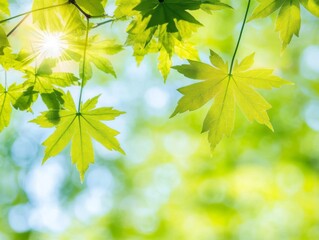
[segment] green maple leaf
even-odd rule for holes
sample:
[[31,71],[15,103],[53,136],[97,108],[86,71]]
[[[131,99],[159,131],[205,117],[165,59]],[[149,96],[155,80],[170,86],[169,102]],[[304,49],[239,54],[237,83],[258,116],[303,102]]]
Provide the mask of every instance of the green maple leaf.
[[[175,54],[182,58],[196,60],[198,60],[198,54],[192,43],[188,41],[194,31],[201,26],[200,22],[191,15],[189,11],[197,10],[201,8],[207,12],[214,10],[218,10],[229,6],[218,1],[183,0],[166,0],[162,1],[154,0],[143,0],[133,8],[130,14],[137,12],[136,17],[131,23],[126,31],[129,33],[126,44],[132,46],[134,50],[134,55],[139,64],[147,53],[159,53],[158,63],[158,67],[165,81],[172,65],[171,57]],[[130,12],[126,0],[117,1],[118,6],[116,13],[119,17]],[[129,6],[133,5],[131,2]]]
[[[142,0],[133,10],[141,11],[142,16],[142,20],[146,18],[150,17],[146,29],[157,26],[167,24],[167,32],[177,32],[179,31],[176,25],[176,21],[184,21],[200,25],[202,24],[192,16],[187,10],[197,10],[201,8],[202,4],[206,4],[205,8],[209,8],[209,5],[218,6],[228,6],[225,4],[223,4],[218,1],[212,1],[190,0]],[[210,8],[213,10],[214,8]],[[215,8],[216,10],[219,8]]]
[[270,89],[274,87],[279,87],[289,82],[271,74],[273,70],[265,69],[250,69],[254,61],[254,54],[247,57],[239,64],[236,62],[233,73],[228,74],[228,64],[223,61],[215,52],[211,51],[210,58],[212,65],[207,64],[195,61],[189,61],[189,65],[184,65],[172,67],[189,78],[201,80],[202,81],[179,89],[177,90],[184,95],[179,101],[177,106],[172,116],[183,112],[196,110],[201,107],[209,101],[213,99],[213,103],[204,121],[202,132],[208,132],[208,136],[212,151],[224,136],[230,136],[234,128],[236,105],[238,106],[249,121],[256,121],[269,127],[272,131],[273,129],[266,111],[272,107],[255,89]]
[[58,115],[54,114],[54,110],[42,113],[40,117],[37,118],[31,121],[43,127],[49,127],[56,126],[56,129],[53,134],[44,141],[43,145],[46,147],[43,162],[45,162],[50,158],[59,154],[71,141],[71,155],[72,163],[76,164],[78,170],[80,174],[81,180],[83,180],[85,171],[88,169],[89,165],[94,162],[94,153],[92,143],[92,138],[100,143],[109,150],[115,150],[119,152],[124,153],[119,143],[115,137],[119,134],[117,131],[103,124],[101,121],[105,121],[112,120],[124,113],[110,108],[104,107],[95,109],[99,96],[93,98],[82,104],[79,113],[77,110],[73,99],[69,91],[64,98],[64,109],[58,111]]
[[178,32],[177,25],[176,27],[175,21],[179,21],[181,20],[200,25],[202,24],[194,18],[191,14],[186,11],[189,10],[195,10],[199,9],[201,5],[201,1],[187,0],[178,1],[174,0],[142,0],[140,4],[135,7],[134,10],[140,11],[143,17],[142,20],[146,18],[150,17],[146,29],[160,25],[167,24],[167,32]]
[[290,43],[292,38],[295,34],[298,38],[301,25],[300,3],[302,3],[306,9],[316,16],[319,16],[319,0],[259,0],[260,4],[254,11],[250,19],[251,20],[259,18],[263,18],[268,16],[278,10],[279,10],[276,22],[276,31],[278,31],[282,42],[283,50]]

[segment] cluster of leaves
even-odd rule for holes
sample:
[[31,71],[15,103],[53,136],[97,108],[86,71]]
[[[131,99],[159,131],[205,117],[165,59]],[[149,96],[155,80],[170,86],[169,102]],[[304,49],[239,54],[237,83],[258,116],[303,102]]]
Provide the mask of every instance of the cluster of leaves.
[[276,31],[279,32],[282,43],[282,47],[286,48],[291,41],[293,35],[298,36],[300,30],[301,24],[301,20],[300,3],[311,13],[315,16],[319,17],[319,4],[318,0],[258,0],[260,3],[258,7],[254,11],[250,19],[251,20],[259,18],[264,18],[270,15],[279,9],[279,11],[276,22]]
[[158,63],[158,68],[166,80],[172,65],[171,59],[174,54],[178,55],[181,59],[187,59],[198,60],[198,54],[194,46],[189,40],[192,34],[202,24],[188,12],[201,9],[210,14],[212,10],[218,10],[231,7],[216,0],[205,1],[197,0],[166,0],[162,1],[156,0],[146,0],[136,1],[118,0],[118,7],[115,13],[116,17],[121,18],[127,16],[133,16],[134,18],[131,22],[127,30],[128,36],[126,44],[133,47],[134,55],[138,63],[142,61],[145,55],[152,53],[159,53]]
[[[5,85],[0,85],[0,99],[1,103],[0,114],[0,131],[9,125],[12,109],[32,111],[32,106],[40,95],[48,110],[32,121],[42,127],[47,128],[56,128],[55,132],[42,144],[46,147],[44,161],[58,154],[72,141],[71,153],[72,161],[77,166],[82,180],[89,164],[94,162],[94,151],[92,145],[92,137],[108,149],[124,153],[115,137],[119,133],[100,122],[112,120],[123,113],[110,107],[96,108],[99,95],[83,103],[81,99],[83,88],[93,75],[92,64],[105,73],[117,76],[107,55],[114,54],[122,50],[122,46],[113,40],[103,39],[98,35],[90,35],[89,32],[93,25],[88,22],[91,17],[103,17],[106,1],[72,1],[58,0],[54,1],[34,0],[32,14],[33,23],[35,28],[34,35],[41,44],[45,44],[44,39],[47,35],[52,37],[54,34],[61,33],[59,41],[67,42],[68,49],[60,49],[62,56],[52,57],[46,57],[42,47],[36,48],[31,53],[23,50],[18,54],[13,54],[7,35],[4,30],[0,28],[1,38],[1,49],[0,62],[6,74],[11,70],[23,72],[23,80],[20,84],[15,83],[8,85],[6,78]],[[58,72],[56,66],[64,61],[73,61],[78,63],[79,67],[78,76],[72,72]],[[70,92],[65,93],[64,89],[71,86],[81,86],[81,95],[77,108]],[[3,13],[9,14],[8,9],[1,8]],[[8,7],[8,3],[3,6]],[[22,24],[23,20],[18,25]]]
[[[190,64],[172,67],[185,76],[202,81],[179,89],[182,96],[172,116],[183,112],[196,110],[213,99],[213,103],[204,121],[203,132],[207,132],[213,150],[223,137],[231,134],[234,127],[236,104],[249,120],[254,120],[273,129],[266,111],[272,106],[254,89],[269,89],[282,86],[288,82],[272,74],[272,70],[264,69],[251,69],[254,61],[254,54],[250,55],[240,62],[234,61],[241,34],[230,66],[214,51],[210,50],[210,60],[212,65],[200,62],[197,51],[189,38],[202,24],[192,15],[192,11],[203,11],[210,15],[211,11],[232,8],[218,0],[117,0],[113,17],[105,14],[106,0],[34,0],[31,12],[10,17],[8,0],[1,0],[0,5],[0,24],[19,17],[25,16],[8,34],[5,26],[0,27],[0,62],[6,74],[11,70],[23,72],[24,82],[8,84],[6,77],[4,85],[0,84],[0,131],[9,125],[12,108],[24,111],[32,111],[32,106],[40,96],[47,107],[33,122],[44,128],[55,128],[55,132],[42,144],[46,147],[44,161],[58,154],[71,142],[71,160],[77,166],[82,180],[90,163],[94,163],[94,152],[92,144],[92,138],[99,142],[108,149],[124,153],[115,136],[119,133],[100,122],[112,120],[123,113],[110,107],[96,108],[99,95],[82,103],[82,94],[87,81],[93,78],[92,65],[106,74],[116,75],[108,56],[118,53],[124,47],[112,40],[90,34],[90,30],[110,22],[130,20],[125,45],[133,47],[135,60],[140,63],[148,53],[158,53],[158,68],[165,81],[172,66],[172,58],[175,54],[183,59],[187,59]],[[254,11],[250,20],[265,17],[280,9],[276,24],[285,49],[294,34],[298,35],[300,27],[300,3],[312,13],[319,16],[319,3],[315,0],[259,0],[260,4]],[[67,43],[68,47],[64,49],[59,57],[45,57],[41,48],[30,51],[21,50],[14,54],[8,38],[31,14],[32,12],[33,27],[38,38],[48,33],[61,33],[60,38]],[[62,61],[72,61],[78,64],[79,68],[78,72],[57,72],[56,67]],[[80,86],[80,95],[77,106],[70,92],[64,89],[71,86]],[[100,23],[94,25],[90,19],[103,19]]]

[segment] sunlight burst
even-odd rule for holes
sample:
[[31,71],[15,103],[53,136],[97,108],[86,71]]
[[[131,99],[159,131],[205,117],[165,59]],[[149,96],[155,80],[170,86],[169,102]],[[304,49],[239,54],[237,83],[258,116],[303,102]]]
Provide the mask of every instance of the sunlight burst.
[[43,32],[39,40],[38,45],[38,49],[41,55],[46,58],[57,58],[61,57],[64,51],[68,46],[67,42],[62,37],[62,33],[58,32],[54,33]]

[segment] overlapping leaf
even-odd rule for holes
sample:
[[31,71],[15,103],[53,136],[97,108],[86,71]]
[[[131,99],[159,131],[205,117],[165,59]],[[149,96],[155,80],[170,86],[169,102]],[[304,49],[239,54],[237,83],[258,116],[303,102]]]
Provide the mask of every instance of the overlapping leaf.
[[[97,35],[89,37],[87,45],[84,39],[74,41],[70,41],[71,48],[67,50],[67,54],[71,55],[76,60],[81,60],[80,67],[80,77],[84,76],[85,84],[87,80],[92,79],[92,64],[94,64],[97,68],[105,73],[110,74],[116,77],[116,74],[112,65],[111,61],[107,59],[107,55],[113,55],[119,52],[123,49],[122,45],[118,44],[113,40],[103,40]],[[83,53],[86,44],[86,55],[85,64],[83,64]],[[85,69],[83,69],[83,65],[85,65]],[[85,71],[85,74],[82,72]]]
[[[205,11],[216,10],[228,6],[217,1],[183,0],[166,0],[162,1],[154,0],[142,0],[134,7],[130,4],[133,13],[137,11],[136,17],[129,26],[127,31],[129,35],[126,44],[132,46],[134,50],[134,55],[138,63],[143,59],[146,54],[159,52],[159,63],[158,67],[164,78],[166,79],[172,65],[171,60],[172,56],[176,53],[179,57],[197,60],[198,55],[192,44],[188,40],[192,34],[202,24],[188,11],[197,10],[203,7]],[[124,4],[126,0],[117,1],[118,7],[115,13],[119,16],[129,12],[128,6]]]
[[0,84],[0,131],[1,131],[6,127],[9,125],[11,117],[12,109],[13,106],[17,108],[22,108],[22,107],[24,103],[19,103],[18,100],[24,90],[23,86],[14,84],[7,88]]
[[72,73],[62,72],[56,72],[52,70],[56,64],[56,60],[52,59],[45,59],[38,68],[32,69],[34,68],[29,68],[25,70],[26,75],[25,76],[26,80],[24,85],[33,86],[34,91],[41,93],[50,93],[58,87],[67,87],[73,85],[78,85],[78,79]]
[[260,3],[258,7],[254,10],[253,14],[250,19],[251,20],[258,18],[263,18],[268,16],[279,9],[279,11],[276,22],[276,31],[279,32],[282,43],[284,49],[291,41],[293,35],[298,36],[300,30],[301,24],[300,3],[302,3],[304,7],[314,15],[319,17],[319,0],[259,0]]
[[78,170],[83,181],[85,171],[88,169],[89,165],[94,162],[94,153],[92,143],[92,138],[99,142],[106,148],[110,150],[115,150],[119,152],[124,153],[119,143],[115,137],[119,134],[117,131],[103,124],[101,121],[105,121],[112,120],[124,113],[110,108],[103,107],[101,108],[95,108],[98,100],[98,96],[88,100],[88,101],[81,105],[80,112],[77,111],[74,101],[69,91],[65,96],[64,101],[64,110],[59,110],[59,115],[52,114],[53,110],[47,112],[43,112],[40,116],[32,121],[43,127],[49,127],[56,126],[56,130],[54,132],[49,138],[45,140],[43,144],[46,148],[43,162],[47,161],[49,158],[58,155],[71,141],[71,153],[72,163],[76,164]]
[[45,59],[38,68],[32,68],[30,67],[24,70],[26,80],[23,84],[24,90],[21,94],[19,99],[22,104],[25,100],[25,107],[19,110],[24,110],[29,109],[36,100],[39,94],[41,95],[42,99],[49,109],[53,107],[57,108],[62,102],[61,96],[63,92],[57,88],[62,87],[67,87],[73,85],[79,85],[78,81],[79,79],[74,76],[73,73],[61,72],[53,72],[52,68],[53,69],[56,65],[57,61],[53,59]]
[[[29,110],[30,105],[35,101],[37,97],[34,91],[28,87],[23,84],[18,84],[20,85],[13,84],[7,90],[3,90],[7,87],[2,87],[2,93],[1,93],[3,97],[0,101],[0,105],[2,105],[1,115],[3,114],[7,116],[1,118],[7,120],[7,122],[3,121],[2,128],[8,124],[10,119],[11,111],[11,105],[17,109],[22,110]],[[26,52],[22,50],[17,54],[12,53],[11,48],[7,47],[3,49],[3,55],[0,55],[0,63],[3,69],[6,71],[13,69],[21,71],[27,64],[33,61],[33,58]]]
[[254,61],[254,56],[253,54],[245,58],[239,65],[236,61],[232,75],[228,73],[228,64],[223,61],[215,52],[211,51],[210,60],[212,65],[207,64],[195,61],[189,61],[189,65],[184,65],[172,67],[189,78],[201,80],[200,82],[178,89],[184,95],[179,101],[177,106],[172,116],[183,112],[196,110],[201,107],[209,101],[213,99],[213,103],[204,121],[202,131],[207,133],[212,150],[219,143],[224,136],[230,136],[233,130],[235,121],[236,105],[240,108],[243,113],[250,121],[254,120],[261,124],[263,124],[273,130],[267,112],[272,106],[254,89],[269,89],[290,83],[272,74],[273,70],[263,69],[250,69]]

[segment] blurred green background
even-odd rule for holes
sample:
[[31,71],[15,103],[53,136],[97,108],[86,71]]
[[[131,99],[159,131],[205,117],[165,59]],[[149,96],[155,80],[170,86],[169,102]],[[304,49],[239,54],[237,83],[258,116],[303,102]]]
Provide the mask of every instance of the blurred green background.
[[[140,66],[136,66],[131,49],[127,48],[111,59],[119,78],[115,79],[98,73],[85,89],[84,99],[102,93],[100,104],[128,112],[109,124],[121,132],[119,139],[127,156],[107,151],[100,144],[95,144],[96,162],[87,171],[85,181],[81,184],[75,167],[71,165],[68,148],[63,154],[49,160],[45,165],[41,166],[44,148],[40,144],[53,130],[41,129],[28,121],[34,118],[38,112],[44,110],[40,102],[34,108],[34,114],[15,112],[10,126],[0,134],[0,240],[67,240],[97,240],[112,239],[121,240],[156,239],[215,240],[319,240],[319,89],[319,20],[302,9],[302,27],[299,39],[295,38],[285,51],[281,51],[279,38],[274,29],[275,14],[270,18],[254,21],[247,24],[238,54],[239,60],[256,51],[256,67],[274,68],[278,75],[296,84],[262,93],[274,107],[268,112],[276,132],[271,132],[264,126],[248,122],[238,109],[235,130],[231,138],[224,139],[211,155],[206,134],[200,134],[202,122],[208,109],[208,105],[201,110],[168,119],[181,95],[175,89],[193,82],[172,70],[165,85],[156,68],[156,55],[147,56]],[[204,25],[193,37],[192,41],[196,43],[202,60],[208,62],[209,48],[214,50],[230,61],[239,32],[247,1],[225,1],[235,9],[216,12],[210,15],[200,11],[194,13]],[[103,36],[116,39],[124,44],[126,36],[125,32],[128,22],[118,22],[95,31]],[[31,0],[10,0],[12,15],[31,9]],[[12,37],[12,41],[24,32],[23,26]],[[110,0],[107,10],[110,14],[114,9],[114,3]],[[10,72],[11,80],[20,76],[16,73]],[[175,65],[186,61],[174,58]]]

